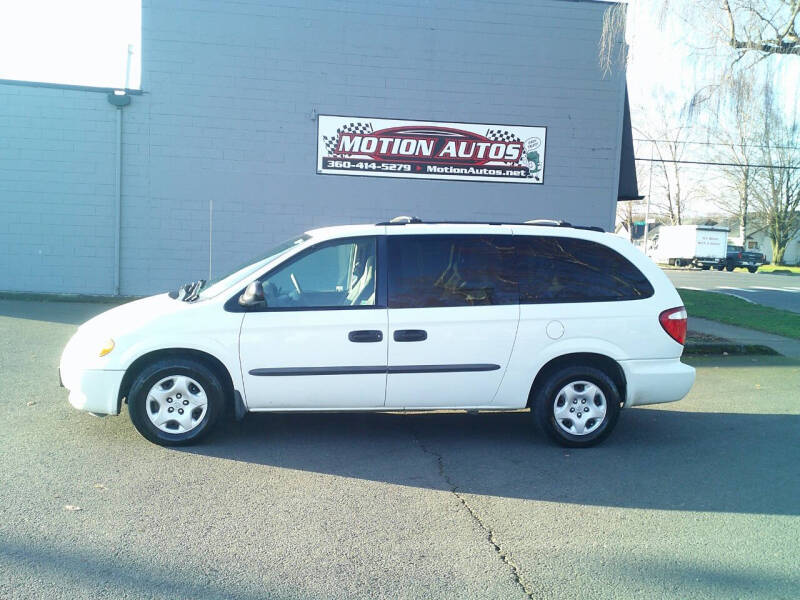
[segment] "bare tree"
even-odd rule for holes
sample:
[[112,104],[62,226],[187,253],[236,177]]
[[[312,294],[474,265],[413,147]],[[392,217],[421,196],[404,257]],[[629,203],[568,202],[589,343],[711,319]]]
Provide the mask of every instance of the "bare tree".
[[727,44],[741,55],[748,52],[757,52],[765,55],[780,54],[800,55],[800,39],[797,32],[798,15],[800,14],[800,0],[723,0],[721,8],[726,18],[728,26]]
[[670,126],[666,122],[659,130],[646,132],[637,128],[636,132],[650,142],[653,155],[654,183],[655,190],[652,194],[651,204],[669,224],[676,225],[683,224],[691,199],[699,193],[697,186],[687,184],[681,161],[686,150],[686,134],[689,129],[686,125]]
[[709,128],[709,137],[715,144],[710,157],[722,164],[721,171],[723,184],[716,191],[714,203],[724,212],[736,218],[739,223],[739,234],[743,245],[747,235],[754,184],[759,169],[751,166],[759,162],[759,146],[763,140],[763,110],[761,106],[764,95],[762,90],[755,90],[751,81],[741,81],[735,87],[730,102],[723,106],[724,112],[719,117],[715,125]]
[[747,145],[748,137],[743,122],[729,131],[716,131],[716,136],[720,144],[717,154],[720,159],[729,163],[721,168],[724,183],[715,198],[714,204],[724,212],[736,218],[739,224],[739,236],[744,244],[747,235],[750,217],[754,182],[758,171],[750,165],[755,155],[752,147]]
[[[758,59],[773,55],[789,55],[800,56],[800,39],[798,35],[798,23],[800,19],[800,0],[722,0],[718,2],[698,2],[694,0],[659,0],[660,19],[677,18],[700,37],[700,44],[705,48],[725,46],[733,50],[731,64],[739,63],[744,56],[752,54]],[[625,46],[617,43],[625,27],[626,6],[619,4],[609,6],[604,16],[603,29],[600,42],[600,61],[604,71],[609,71],[617,57],[625,57]]]
[[759,168],[753,191],[754,204],[766,224],[766,230],[772,245],[772,264],[783,264],[787,245],[800,230],[800,125],[796,119],[788,119],[778,110],[767,110],[764,116],[764,134],[761,160],[765,166]]
[[634,223],[635,221],[633,205],[633,201],[619,201],[617,204],[616,219],[617,223],[622,224],[627,232],[629,241],[632,241],[633,237]]

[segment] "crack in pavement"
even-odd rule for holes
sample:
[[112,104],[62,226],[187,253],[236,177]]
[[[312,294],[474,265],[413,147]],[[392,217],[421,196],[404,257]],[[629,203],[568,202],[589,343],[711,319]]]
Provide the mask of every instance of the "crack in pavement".
[[473,521],[485,532],[487,541],[491,544],[496,554],[510,570],[513,579],[527,597],[532,600],[536,598],[529,583],[524,578],[520,568],[513,560],[497,539],[492,529],[486,525],[474,509],[458,491],[458,487],[451,479],[444,467],[443,458],[441,454],[428,448],[421,440],[416,430],[412,429],[413,437],[423,452],[435,458],[437,462],[439,474],[449,487],[451,492],[465,509]]

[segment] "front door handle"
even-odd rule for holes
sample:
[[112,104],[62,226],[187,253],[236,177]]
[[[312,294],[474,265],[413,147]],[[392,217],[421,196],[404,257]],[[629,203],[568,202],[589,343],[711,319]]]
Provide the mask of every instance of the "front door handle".
[[379,330],[357,330],[349,332],[348,337],[349,341],[359,343],[381,342],[383,338],[382,332]]
[[413,329],[406,329],[404,330],[396,330],[393,335],[393,339],[398,342],[412,342],[423,341],[427,339],[427,333],[425,330]]

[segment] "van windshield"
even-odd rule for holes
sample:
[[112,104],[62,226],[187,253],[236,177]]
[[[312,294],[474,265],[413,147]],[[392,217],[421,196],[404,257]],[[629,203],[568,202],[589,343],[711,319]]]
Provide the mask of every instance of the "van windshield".
[[203,286],[199,294],[200,298],[209,298],[215,296],[223,291],[248,277],[280,256],[307,241],[311,236],[305,234],[283,242],[263,253],[241,264],[228,274],[210,281]]

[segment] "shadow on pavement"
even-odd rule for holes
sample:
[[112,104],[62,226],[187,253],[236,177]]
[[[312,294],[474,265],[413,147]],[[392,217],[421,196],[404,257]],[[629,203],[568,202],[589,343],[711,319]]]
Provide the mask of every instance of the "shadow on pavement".
[[[47,588],[36,588],[43,581],[53,585],[65,593],[57,597],[68,597],[69,590],[78,595],[72,597],[106,597],[113,589],[127,597],[168,598],[191,598],[195,600],[217,600],[224,597],[233,600],[255,600],[265,597],[261,594],[238,592],[220,584],[213,575],[188,568],[197,562],[190,557],[184,560],[185,570],[178,568],[165,569],[161,559],[140,566],[121,560],[117,557],[88,550],[81,551],[76,548],[60,549],[45,547],[30,541],[16,541],[0,540],[0,564],[12,567],[8,575],[16,575],[19,570],[30,570],[36,574],[26,581],[25,597],[48,597]],[[302,598],[301,594],[287,593],[280,598]],[[3,592],[3,582],[0,578],[0,592]],[[12,592],[23,592],[18,588]]]
[[582,450],[555,447],[531,423],[528,413],[395,415],[391,414],[252,414],[240,423],[226,423],[201,446],[185,448],[185,452],[284,468],[449,491],[451,482],[462,493],[592,505],[653,509],[790,515],[800,515],[800,415],[705,413],[633,408],[623,413],[615,433],[599,447]]
[[[290,590],[288,585],[269,581],[265,590],[263,580],[258,581],[259,592],[243,591],[241,574],[232,575],[230,569],[210,570],[199,566],[197,557],[183,557],[181,567],[166,567],[161,560],[142,565],[92,549],[46,547],[30,540],[0,541],[0,563],[10,569],[6,589],[14,596],[21,592],[24,597],[48,597],[55,587],[62,597],[106,597],[117,593],[121,597],[173,598],[251,600],[259,598],[309,598],[308,590]],[[607,566],[618,586],[620,580],[631,582],[633,589],[653,591],[665,588],[684,597],[708,597],[710,591],[714,597],[789,598],[800,582],[796,575],[737,567],[722,568],[666,558],[660,561],[626,563],[615,561]],[[25,581],[24,587],[11,588],[10,581]],[[19,577],[19,572],[36,575]],[[5,588],[0,579],[0,593]],[[605,587],[603,591],[610,592],[612,588]]]
[[[685,558],[673,556],[643,564],[640,560],[627,563],[616,561],[608,566],[614,573],[630,581],[634,589],[641,588],[643,582],[647,590],[668,590],[672,595],[658,597],[693,598],[789,598],[797,595],[789,590],[800,588],[800,577],[796,572],[788,574],[779,570],[747,568],[737,565],[704,565],[689,561]],[[645,593],[638,597],[648,597]],[[651,597],[656,597],[651,591]]]
[[0,317],[7,317],[57,323],[80,325],[100,313],[113,308],[117,304],[73,302],[64,302],[33,300],[16,300],[0,299]]

